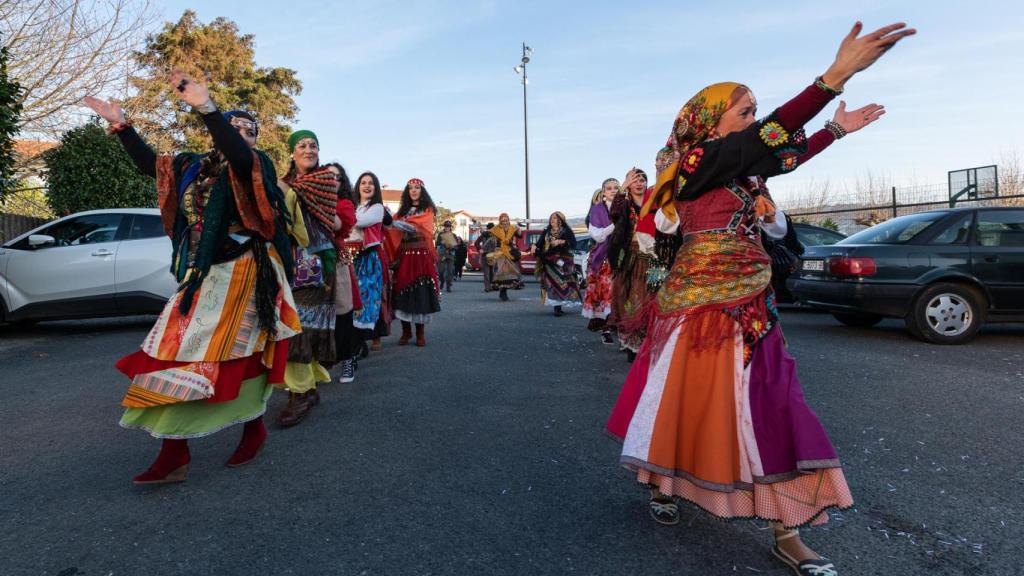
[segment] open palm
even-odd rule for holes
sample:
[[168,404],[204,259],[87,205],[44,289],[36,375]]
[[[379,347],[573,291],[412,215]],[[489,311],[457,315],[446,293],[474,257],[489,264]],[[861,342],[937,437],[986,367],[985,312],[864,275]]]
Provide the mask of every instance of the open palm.
[[847,133],[855,132],[879,119],[885,112],[884,106],[875,104],[870,104],[854,110],[846,110],[846,102],[841,100],[839,106],[832,120],[840,125]]
[[112,99],[106,101],[90,96],[86,96],[83,100],[84,104],[90,108],[98,115],[112,124],[123,123],[125,119],[124,113],[120,105],[116,100]]

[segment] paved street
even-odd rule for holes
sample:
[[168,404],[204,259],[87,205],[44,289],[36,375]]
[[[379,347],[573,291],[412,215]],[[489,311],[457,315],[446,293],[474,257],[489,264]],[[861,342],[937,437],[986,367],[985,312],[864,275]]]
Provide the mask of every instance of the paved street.
[[[646,492],[617,464],[618,446],[602,429],[628,368],[624,356],[601,344],[578,315],[556,318],[540,306],[537,285],[513,293],[510,304],[482,292],[479,277],[466,276],[443,301],[444,310],[428,328],[428,348],[398,347],[394,338],[362,364],[355,384],[323,386],[323,402],[301,426],[287,430],[273,429],[262,457],[247,468],[224,467],[241,431],[236,428],[192,443],[193,467],[187,483],[158,487],[134,487],[129,480],[154,459],[159,443],[145,434],[117,427],[125,380],[114,368],[115,360],[137,348],[153,318],[44,323],[29,329],[0,328],[0,527],[0,575],[338,575],[791,574],[770,556],[767,531],[754,522],[723,523],[687,507],[677,528],[658,527],[647,515]],[[935,347],[911,340],[900,322],[888,321],[874,329],[848,329],[822,314],[786,310],[782,321],[808,397],[838,448],[858,506],[804,537],[834,561],[843,575],[1019,575],[1024,537],[1024,325],[992,326],[965,347]],[[276,392],[269,411],[276,415],[285,398]]]

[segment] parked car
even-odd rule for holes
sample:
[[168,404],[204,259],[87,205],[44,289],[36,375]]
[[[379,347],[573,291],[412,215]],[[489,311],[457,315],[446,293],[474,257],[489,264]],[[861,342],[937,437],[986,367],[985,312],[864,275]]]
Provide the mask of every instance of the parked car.
[[177,282],[170,272],[172,245],[165,233],[158,209],[111,209],[77,213],[44,225],[11,240],[0,247],[0,320],[8,322],[158,313],[177,288]]
[[524,275],[530,275],[534,274],[536,267],[536,256],[527,253],[527,250],[537,242],[544,233],[544,228],[526,229],[520,236],[517,244],[522,254],[519,264]]
[[798,302],[796,298],[788,288],[787,281],[791,275],[793,270],[799,270],[800,262],[800,255],[808,246],[827,245],[832,245],[845,238],[844,234],[825,228],[803,223],[791,223],[800,249],[796,250],[786,246],[785,239],[774,240],[769,238],[765,240],[766,251],[773,257],[772,266],[772,283],[777,302],[783,304],[794,304]]
[[792,290],[803,303],[830,311],[842,323],[854,326],[872,326],[885,317],[903,318],[911,333],[922,340],[940,344],[959,344],[971,339],[985,321],[1024,321],[1024,208],[981,207],[977,208],[939,210],[898,217],[857,233],[831,246],[809,247],[804,255],[799,278],[792,283]]
[[577,245],[573,252],[574,262],[574,272],[577,285],[582,292],[586,289],[586,282],[588,266],[589,253],[594,244],[594,239],[586,232],[576,234]]

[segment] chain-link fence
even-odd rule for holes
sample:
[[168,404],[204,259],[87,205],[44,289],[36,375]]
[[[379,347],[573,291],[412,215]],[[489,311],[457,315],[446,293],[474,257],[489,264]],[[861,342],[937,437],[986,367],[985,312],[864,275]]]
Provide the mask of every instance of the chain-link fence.
[[893,186],[841,194],[832,194],[825,190],[816,195],[812,192],[780,203],[781,207],[794,221],[803,222],[836,230],[845,234],[850,234],[897,216],[931,210],[953,207],[1002,206],[1024,206],[1024,193],[1015,189],[1007,190],[1014,193],[992,197],[962,197],[954,201],[950,200],[948,183],[905,187]]

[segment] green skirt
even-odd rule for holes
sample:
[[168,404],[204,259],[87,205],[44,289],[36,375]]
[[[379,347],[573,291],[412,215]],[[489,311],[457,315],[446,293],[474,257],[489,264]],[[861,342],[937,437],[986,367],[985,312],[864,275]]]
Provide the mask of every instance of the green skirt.
[[242,382],[237,399],[225,402],[209,403],[204,400],[185,402],[175,404],[145,408],[127,408],[119,424],[125,428],[147,430],[154,438],[183,439],[204,437],[235,424],[247,422],[262,416],[266,410],[267,401],[273,389],[267,382],[266,374]]

